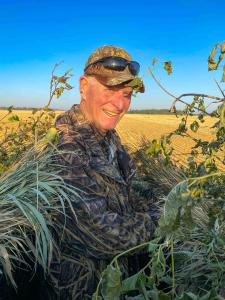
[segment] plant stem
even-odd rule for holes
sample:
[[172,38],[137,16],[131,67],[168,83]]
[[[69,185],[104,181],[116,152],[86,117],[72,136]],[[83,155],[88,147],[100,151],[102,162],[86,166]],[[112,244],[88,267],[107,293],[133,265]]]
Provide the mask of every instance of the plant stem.
[[142,281],[140,284],[142,293],[144,297],[145,300],[149,300],[149,298],[147,294],[146,289]]
[[221,171],[219,172],[218,172],[210,174],[204,175],[199,177],[189,178],[188,181],[194,180],[192,181],[194,182],[191,182],[188,186],[190,187],[198,181],[202,179],[203,179],[219,175],[225,175],[225,171]]
[[11,112],[8,112],[7,114],[3,116],[0,120],[0,122],[8,116]]
[[143,243],[127,250],[119,254],[114,258],[110,264],[111,265],[116,261],[122,256],[128,253],[143,247],[147,246],[149,244],[149,240],[148,242]]
[[172,299],[174,299],[175,295],[175,266],[174,255],[173,240],[172,238],[171,240],[171,261],[172,277]]
[[154,80],[161,89],[170,96],[175,99],[177,99],[177,97],[172,94],[163,87],[161,83],[157,80],[152,71],[149,66],[148,69],[148,70]]

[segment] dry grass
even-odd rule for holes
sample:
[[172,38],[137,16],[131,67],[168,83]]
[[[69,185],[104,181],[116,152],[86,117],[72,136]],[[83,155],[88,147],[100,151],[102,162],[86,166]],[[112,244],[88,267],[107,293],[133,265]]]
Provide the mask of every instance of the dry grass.
[[[142,143],[142,141],[150,140],[159,138],[161,136],[169,133],[177,128],[180,122],[181,117],[177,118],[176,116],[172,115],[149,115],[131,114],[125,116],[118,125],[117,129],[122,140],[124,144],[128,145],[128,146],[132,151],[139,147]],[[186,164],[186,160],[187,156],[191,152],[191,148],[194,144],[190,138],[184,138],[180,136],[175,136],[172,138],[174,150],[173,160],[180,164]],[[209,140],[213,138],[214,129],[211,128],[217,119],[208,117],[207,117],[205,122],[202,124],[201,128],[195,135],[192,131],[188,132],[190,135],[203,140]],[[191,124],[197,117],[190,117],[188,123]]]
[[[123,143],[129,147],[129,149],[134,150],[138,148],[141,144],[143,140],[149,140],[158,138],[162,135],[164,135],[176,129],[181,119],[175,116],[171,115],[152,115],[128,114],[121,120],[117,127],[117,130],[120,136]],[[190,153],[193,142],[188,138],[183,138],[179,136],[173,138],[173,142],[175,150],[174,153],[174,160],[181,164],[185,164],[187,155]],[[201,127],[197,134],[189,133],[196,137],[200,137],[204,140],[208,140],[212,139],[214,130],[210,127],[215,123],[215,119],[208,117]],[[16,114],[22,119],[28,119],[31,115],[31,111],[27,110],[18,110],[13,113]],[[17,126],[16,123],[9,122],[7,118],[0,122],[0,126],[4,128],[8,127]],[[0,119],[8,112],[4,110],[0,110]],[[190,117],[189,122],[190,123],[194,121],[195,117]],[[59,110],[57,113],[57,115],[61,113]],[[2,134],[0,131],[0,136]]]
[[[31,117],[32,117],[32,111],[30,110],[13,110],[13,113],[8,116],[2,120],[1,119],[9,112],[6,110],[0,110],[0,128],[1,126],[2,130],[0,130],[0,137],[4,134],[6,129],[7,129],[7,132],[10,132],[11,129],[14,129],[18,127],[18,122],[12,122],[8,120],[10,116],[15,115],[16,115],[20,118],[19,119],[24,121]],[[63,112],[61,111],[57,111],[56,114],[57,115],[58,115]]]

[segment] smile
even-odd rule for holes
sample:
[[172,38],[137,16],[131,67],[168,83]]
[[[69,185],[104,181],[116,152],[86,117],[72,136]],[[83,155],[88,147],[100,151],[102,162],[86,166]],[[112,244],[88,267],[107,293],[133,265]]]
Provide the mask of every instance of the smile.
[[119,114],[121,113],[106,110],[103,109],[103,110],[106,115],[112,117],[121,115]]

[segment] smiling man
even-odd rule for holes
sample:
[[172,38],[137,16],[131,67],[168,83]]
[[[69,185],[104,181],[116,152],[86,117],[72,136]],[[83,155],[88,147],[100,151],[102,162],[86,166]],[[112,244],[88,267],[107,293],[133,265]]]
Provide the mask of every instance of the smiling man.
[[[63,237],[59,237],[59,245],[61,256],[55,257],[52,264],[52,281],[55,285],[54,289],[55,293],[52,299],[82,300],[90,299],[96,288],[101,273],[115,255],[139,244],[147,241],[153,237],[154,225],[150,214],[151,199],[144,199],[131,191],[131,183],[136,171],[133,161],[123,146],[114,128],[129,108],[133,91],[133,83],[139,72],[139,65],[136,61],[132,61],[131,57],[124,49],[113,46],[103,46],[94,51],[86,63],[83,74],[80,79],[80,94],[81,98],[80,105],[75,105],[68,111],[58,117],[56,121],[56,127],[59,132],[59,149],[62,153],[59,161],[64,165],[63,176],[66,182],[78,188],[79,197],[71,196],[74,213],[68,208],[66,226]],[[133,272],[128,257],[121,260],[122,268],[127,275]],[[142,93],[144,89],[142,84],[138,88]],[[65,222],[64,218],[58,222]]]
[[83,113],[89,121],[93,124],[102,135],[105,135],[109,130],[114,129],[119,121],[129,108],[131,100],[132,91],[131,87],[122,85],[118,86],[106,86],[101,83],[94,77],[82,76],[80,80],[81,95],[81,99],[80,108]]

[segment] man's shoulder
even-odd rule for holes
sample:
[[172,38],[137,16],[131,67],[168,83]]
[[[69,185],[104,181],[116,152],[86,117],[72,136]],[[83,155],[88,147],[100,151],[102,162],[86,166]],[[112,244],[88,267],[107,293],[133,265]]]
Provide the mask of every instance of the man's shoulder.
[[64,112],[57,116],[56,120],[55,121],[55,125],[56,127],[61,124],[65,124],[72,125],[73,123],[73,121],[71,117],[71,114],[73,107],[68,110]]
[[77,120],[74,108],[74,105],[72,108],[59,115],[56,119],[54,125],[59,135],[59,139],[58,144],[59,145],[63,147],[66,145],[66,147],[77,147],[77,143],[81,143],[82,141],[81,133],[79,127],[79,123]]
[[60,132],[65,132],[65,131],[69,132],[73,132],[76,131],[76,127],[78,126],[78,122],[76,112],[76,105],[75,105],[70,108],[70,109],[59,115],[57,117],[54,125],[56,129]]

